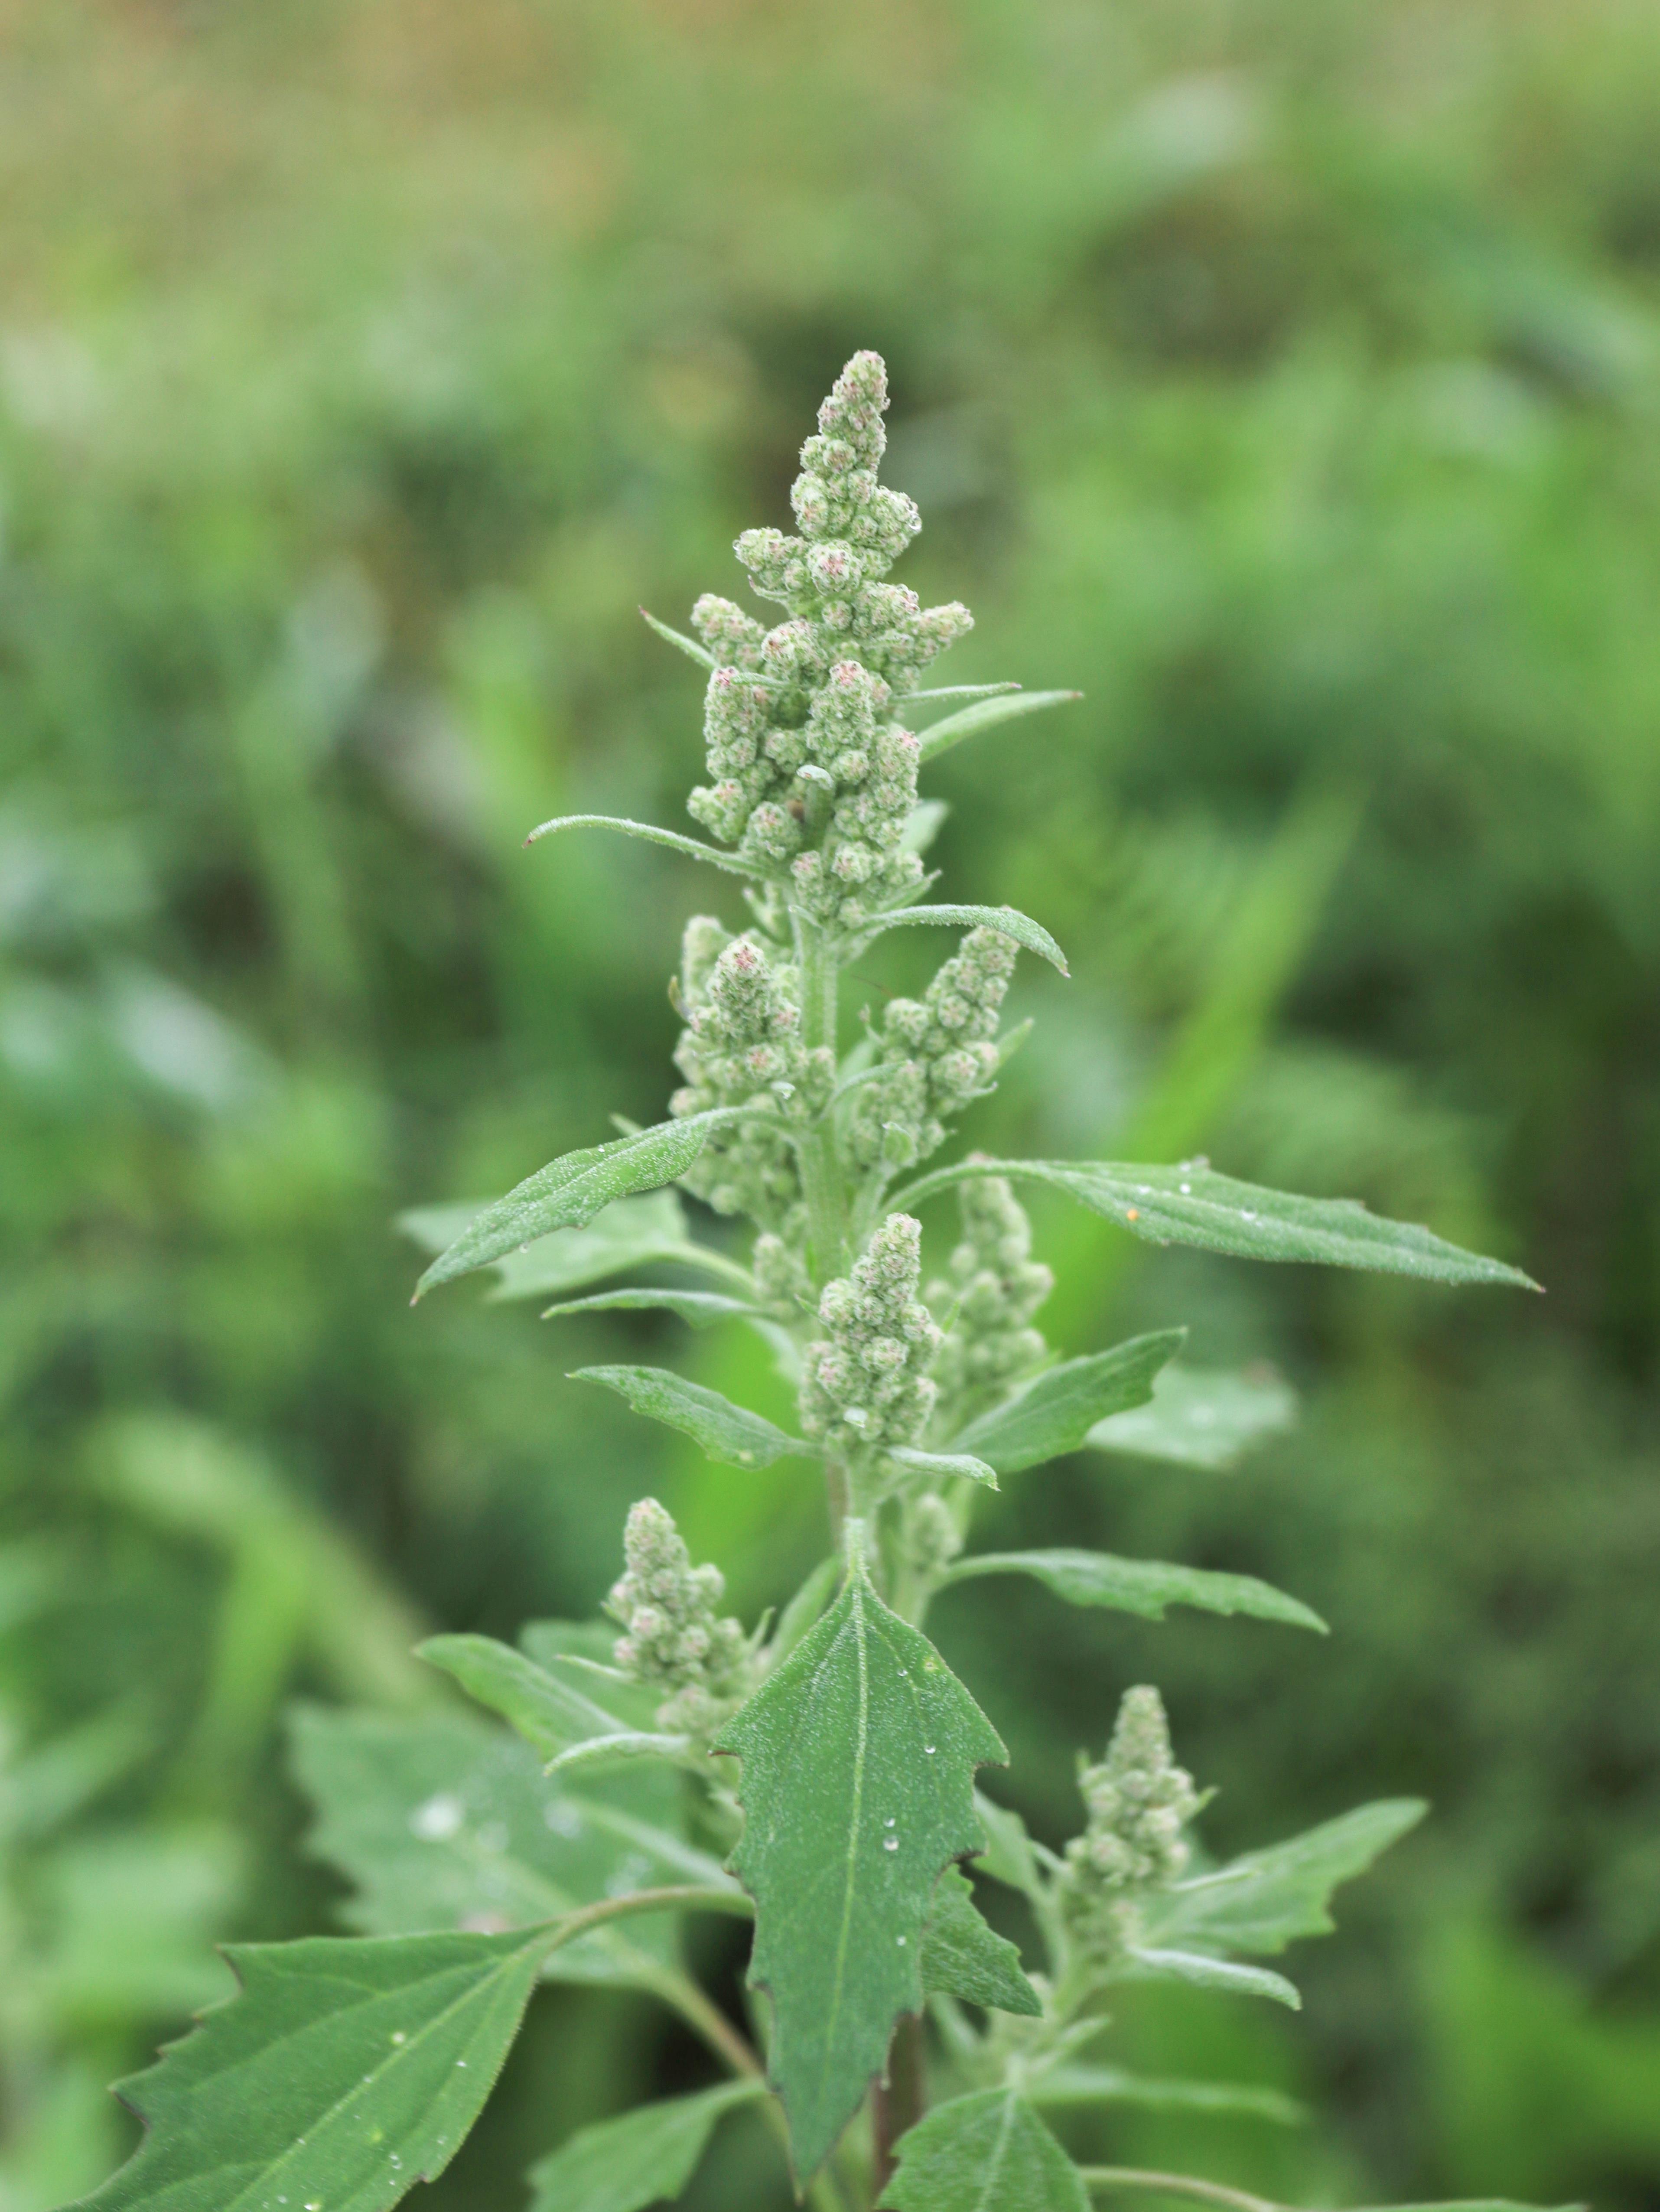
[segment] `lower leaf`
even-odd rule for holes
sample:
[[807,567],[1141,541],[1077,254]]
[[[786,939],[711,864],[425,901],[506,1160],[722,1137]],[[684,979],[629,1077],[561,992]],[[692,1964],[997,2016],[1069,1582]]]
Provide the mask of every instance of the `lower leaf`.
[[583,2129],[532,2169],[528,2178],[534,2193],[529,2212],[643,2212],[642,2209],[678,2196],[690,2180],[721,2118],[729,2110],[766,2092],[759,2078],[746,2078],[684,2097],[648,2105]]
[[898,2168],[879,2201],[884,2212],[1088,2212],[1089,2197],[1078,2169],[1031,2105],[1010,2090],[989,2089],[957,2099],[937,2107],[900,2140]]
[[285,1944],[236,1946],[227,1952],[244,1986],[240,1996],[213,2010],[154,2068],[117,2089],[148,2128],[136,2156],[85,2203],[99,2212],[258,2212],[284,2198],[295,2212],[387,2212],[417,2181],[435,2179],[450,2162],[494,2086],[550,1946],[546,1927],[495,1936],[451,1934],[373,1939],[313,1938]]

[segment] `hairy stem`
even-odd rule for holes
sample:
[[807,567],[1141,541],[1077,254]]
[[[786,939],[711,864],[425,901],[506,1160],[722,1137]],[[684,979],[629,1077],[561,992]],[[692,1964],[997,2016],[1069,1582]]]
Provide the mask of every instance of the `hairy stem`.
[[926,2106],[923,2033],[921,2018],[909,2014],[899,2019],[889,2051],[886,2081],[878,2083],[873,2093],[873,2120],[875,2162],[875,2197],[879,2199],[897,2166],[897,2148],[905,2133],[921,2119]]
[[[831,1116],[827,1115],[803,1135],[797,1152],[807,1214],[812,1277],[818,1287],[842,1270],[846,1263],[845,1200]],[[836,1042],[837,969],[834,944],[825,932],[806,916],[796,913],[794,925],[800,968],[803,1046],[810,1052],[824,1047],[834,1052]]]
[[1273,2201],[1202,2179],[1155,2171],[1112,2166],[1087,2166],[1079,2169],[1087,2187],[1091,2189],[1139,2188],[1155,2192],[1191,2197],[1228,2208],[1230,2212],[1285,2212]]

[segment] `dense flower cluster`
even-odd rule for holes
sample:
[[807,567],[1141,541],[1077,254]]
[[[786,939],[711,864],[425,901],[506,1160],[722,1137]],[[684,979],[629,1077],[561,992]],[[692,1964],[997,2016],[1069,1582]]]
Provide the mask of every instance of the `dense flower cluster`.
[[972,626],[967,610],[956,603],[924,611],[914,592],[882,580],[921,525],[913,501],[879,483],[887,397],[885,365],[874,353],[860,353],[849,361],[819,411],[819,433],[806,441],[792,498],[800,537],[770,528],[745,532],[735,547],[758,595],[783,604],[788,617],[769,631],[727,599],[708,594],[693,608],[692,624],[716,663],[706,691],[705,733],[709,782],[692,792],[688,811],[714,836],[775,875],[787,868],[796,901],[821,919],[855,919],[915,891],[923,874],[919,859],[903,848],[904,829],[915,804],[920,741],[890,717],[895,696],[914,687],[921,668]]
[[943,1407],[955,1422],[966,1419],[1039,1364],[1047,1351],[1043,1335],[1030,1323],[1053,1287],[1053,1272],[1031,1257],[1031,1224],[1006,1178],[987,1177],[964,1183],[958,1192],[964,1237],[951,1255],[946,1278],[928,1286],[927,1303],[937,1314],[951,1316],[933,1370]]
[[1182,1832],[1203,1802],[1189,1774],[1175,1763],[1164,1705],[1157,1690],[1143,1685],[1125,1692],[1104,1760],[1081,1771],[1079,1784],[1089,1814],[1085,1832],[1067,1844],[1061,1892],[1062,1910],[1075,1940],[1093,1954],[1114,1957],[1134,1937],[1139,1897],[1176,1882],[1186,1869],[1190,1852]]
[[684,1177],[687,1186],[721,1213],[744,1212],[763,1220],[778,1219],[795,1200],[799,1191],[793,1156],[779,1121],[798,1121],[823,1104],[835,1079],[833,1054],[804,1049],[792,969],[770,963],[761,944],[748,935],[733,938],[714,919],[698,915],[686,925],[677,996],[686,1023],[674,1057],[687,1083],[670,1101],[677,1118],[712,1108],[757,1102],[765,1111],[713,1140]]
[[613,1648],[617,1666],[640,1681],[661,1686],[673,1692],[659,1711],[660,1725],[700,1738],[711,1735],[754,1686],[753,1651],[739,1621],[715,1613],[726,1587],[720,1570],[710,1564],[694,1568],[672,1516],[655,1499],[647,1498],[630,1508],[624,1530],[626,1571],[609,1592],[605,1608],[625,1630]]
[[926,1372],[940,1342],[940,1332],[919,1296],[921,1225],[909,1216],[892,1214],[879,1226],[848,1276],[829,1282],[819,1300],[818,1318],[827,1334],[806,1347],[800,1409],[803,1431],[837,1453],[915,1444],[933,1410],[937,1389]]
[[888,1003],[877,1046],[879,1060],[892,1063],[888,1073],[862,1087],[851,1127],[850,1141],[858,1164],[904,1167],[931,1154],[946,1139],[945,1121],[988,1086],[1000,1061],[995,1039],[1000,1010],[1016,963],[1016,946],[1000,932],[976,928],[937,973],[921,1000],[897,999]]

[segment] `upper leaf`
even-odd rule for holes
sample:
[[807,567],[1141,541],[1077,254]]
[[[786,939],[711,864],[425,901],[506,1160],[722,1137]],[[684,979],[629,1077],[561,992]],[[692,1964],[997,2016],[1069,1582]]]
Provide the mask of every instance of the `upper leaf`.
[[900,2139],[898,2167],[879,2201],[885,2212],[1088,2212],[1089,2197],[1079,2171],[1030,2104],[1011,2090],[994,2088],[977,2092],[937,2106]]
[[1111,2065],[1061,2063],[1026,2079],[1025,2094],[1039,2106],[1061,2106],[1121,2101],[1156,2110],[1183,2110],[1247,2115],[1285,2125],[1302,2124],[1309,2118],[1307,2108],[1280,2091],[1256,2085],[1146,2076]]
[[1152,1394],[1153,1378],[1182,1346],[1186,1331],[1175,1329],[1143,1335],[1101,1353],[1067,1361],[1043,1373],[1015,1400],[982,1416],[953,1441],[956,1448],[983,1457],[999,1474],[1011,1474],[1080,1448],[1093,1426],[1105,1417],[1145,1404]]
[[985,1460],[967,1453],[933,1453],[904,1446],[885,1446],[885,1456],[903,1468],[937,1480],[956,1479],[973,1480],[994,1490],[998,1487],[995,1471]]
[[1009,907],[942,904],[904,907],[879,914],[860,927],[866,936],[903,925],[933,925],[988,928],[1001,933],[1045,959],[1066,976],[1070,972],[1061,948],[1048,931],[1031,918]]
[[658,1188],[678,1179],[694,1163],[714,1131],[745,1116],[744,1108],[716,1108],[562,1156],[479,1212],[459,1237],[428,1268],[417,1285],[417,1298],[434,1286],[473,1271],[556,1231],[585,1225],[616,1199]]
[[1161,1244],[1179,1243],[1236,1256],[1276,1261],[1307,1261],[1397,1273],[1452,1283],[1494,1283],[1537,1289],[1529,1278],[1505,1263],[1468,1253],[1418,1226],[1374,1215],[1356,1200],[1316,1200],[1271,1191],[1219,1175],[1198,1161],[1171,1166],[976,1158],[932,1173],[894,1195],[893,1206],[909,1211],[922,1199],[969,1176],[995,1176],[1049,1183],[1143,1239]]
[[621,1395],[635,1411],[672,1427],[691,1437],[710,1459],[749,1468],[766,1467],[782,1455],[817,1456],[812,1445],[787,1433],[763,1416],[732,1402],[716,1391],[688,1380],[672,1370],[648,1367],[616,1365],[576,1370],[572,1378],[599,1382]]
[[724,1729],[714,1748],[741,1757],[745,1830],[730,1863],[757,1904],[757,1935],[749,1977],[772,1996],[771,2077],[787,2107],[797,2173],[809,2176],[824,2160],[885,2060],[895,2021],[921,2008],[921,1943],[941,1869],[983,1845],[972,1799],[975,1767],[1007,1756],[996,1733],[925,1637],[882,1604],[860,1565],[854,1565],[837,1600]]
[[1159,1620],[1169,1605],[1182,1604],[1221,1614],[1242,1613],[1326,1632],[1325,1623],[1306,1606],[1254,1577],[1065,1548],[976,1555],[958,1559],[946,1571],[942,1581],[952,1583],[984,1575],[1018,1572],[1030,1575],[1069,1602],[1128,1611]]
[[929,1992],[945,1992],[982,2006],[1033,2017],[1041,2016],[1042,2002],[1024,1973],[1018,1948],[989,1928],[975,1904],[971,1882],[954,1864],[940,1875],[923,1941],[921,1964],[923,1988]]
[[1201,1954],[1134,1946],[1127,1954],[1134,1966],[1120,1977],[1127,1978],[1177,1979],[1211,1991],[1263,1996],[1297,2010],[1301,2008],[1301,1995],[1288,1979],[1274,1972]]
[[1274,1372],[1201,1370],[1174,1362],[1158,1376],[1148,1404],[1105,1418],[1084,1439],[1092,1448],[1216,1470],[1230,1468],[1252,1444],[1294,1425],[1297,1410],[1296,1393]]
[[[358,1885],[342,1914],[350,1925],[373,1935],[530,1925],[623,1890],[693,1881],[715,1887],[725,1880],[715,1863],[674,1832],[679,1812],[677,1778],[670,1770],[641,1765],[587,1781],[579,1793],[544,1778],[536,1754],[510,1733],[459,1713],[410,1717],[304,1709],[294,1723],[295,1770],[319,1813],[308,1845]],[[660,1916],[623,1927],[601,1926],[553,1954],[549,1970],[558,1979],[651,1984],[677,1956],[673,1922]]]
[[[691,1240],[680,1200],[672,1190],[664,1189],[607,1204],[586,1227],[559,1230],[532,1241],[527,1251],[515,1247],[491,1265],[496,1279],[487,1295],[496,1302],[553,1294],[664,1261],[727,1274],[731,1263]],[[486,1209],[481,1203],[416,1208],[398,1217],[398,1227],[428,1250],[437,1255],[453,1244]]]
[[753,878],[762,876],[765,871],[745,857],[712,847],[684,834],[626,818],[589,815],[550,819],[535,828],[524,841],[527,845],[551,834],[576,827],[603,827],[636,839],[654,843],[711,864],[727,872]]
[[418,2181],[435,2178],[448,2165],[492,2089],[549,1948],[549,1930],[544,1928],[495,1935],[449,1933],[378,1939],[312,1938],[285,1944],[235,1946],[227,1952],[244,1986],[149,2071],[119,2085],[119,2093],[147,2125],[136,2156],[86,2203],[104,2212],[258,2212],[285,2199],[298,2212],[386,2212]]
[[765,2084],[757,2077],[745,2077],[692,2094],[648,2105],[582,2129],[532,2168],[527,2177],[534,2192],[529,2212],[643,2212],[643,2208],[678,2197],[690,2179],[721,2118],[733,2107],[764,2093]]
[[728,1318],[752,1318],[759,1310],[751,1304],[727,1294],[648,1286],[618,1290],[557,1304],[547,1309],[541,1317],[546,1319],[594,1311],[667,1310],[694,1328],[701,1330]]
[[1427,1808],[1420,1800],[1387,1800],[1365,1805],[1277,1845],[1244,1855],[1217,1870],[1194,1876],[1149,1901],[1144,1919],[1147,1936],[1156,1942],[1195,1943],[1264,1954],[1280,1952],[1292,1940],[1332,1931],[1329,1904],[1335,1887],[1363,1872],[1383,1850],[1420,1820]]
[[929,763],[953,745],[1003,721],[1080,698],[1083,694],[1067,690],[1006,694],[986,699],[946,716],[921,734],[921,761]]

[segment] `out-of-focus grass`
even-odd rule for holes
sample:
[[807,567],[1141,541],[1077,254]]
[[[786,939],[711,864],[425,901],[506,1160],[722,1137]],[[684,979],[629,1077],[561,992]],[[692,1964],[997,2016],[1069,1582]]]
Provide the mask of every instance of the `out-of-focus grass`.
[[[777,519],[808,412],[848,350],[882,347],[897,386],[891,474],[925,510],[912,580],[981,616],[952,676],[1079,685],[1088,701],[953,754],[939,773],[952,883],[1037,912],[1067,946],[1076,980],[1021,979],[1039,1028],[974,1134],[1037,1150],[1202,1148],[1239,1173],[1366,1198],[1521,1260],[1550,1290],[1535,1306],[1127,1252],[1044,1212],[1044,1249],[1073,1261],[1055,1332],[1081,1347],[1127,1322],[1191,1317],[1206,1358],[1274,1358],[1309,1395],[1304,1429],[1232,1477],[1053,1469],[1000,1503],[1000,1535],[1102,1540],[1269,1574],[1335,1623],[1318,1663],[1271,1628],[1059,1619],[1039,1594],[952,1598],[939,1626],[1019,1753],[1007,1786],[1051,1835],[1068,1819],[1069,1761],[1131,1679],[1164,1682],[1219,1843],[1253,1842],[1383,1790],[1425,1790],[1437,1819],[1344,1908],[1345,1938],[1298,1960],[1310,2024],[1269,2046],[1189,2009],[1126,2023],[1142,2051],[1299,2086],[1323,2115],[1301,2137],[1120,2126],[1105,2151],[1191,2156],[1302,2197],[1484,2191],[1640,2203],[1660,2167],[1641,2088],[1660,2017],[1660,1632],[1655,1621],[1660,860],[1660,24],[1628,4],[1192,8],[897,0],[821,12],[623,0],[13,5],[6,8],[0,362],[0,2205],[34,2212],[96,2179],[125,2138],[101,2087],[215,1990],[210,1937],[324,1923],[273,1733],[286,1695],[419,1695],[404,1652],[418,1619],[508,1630],[526,1613],[588,1609],[611,1576],[625,1501],[660,1489],[763,1604],[812,1546],[813,1501],[693,1464],[561,1378],[589,1349],[657,1340],[657,1323],[557,1339],[461,1289],[410,1314],[391,1214],[417,1199],[483,1194],[665,1097],[678,918],[721,893],[663,854],[574,841],[522,854],[523,830],[566,806],[675,818],[698,763],[696,680],[635,617],[736,583],[723,546],[745,523]],[[637,2011],[565,1995],[547,2006],[454,2201],[506,2203],[519,2164],[683,2055],[648,2041]],[[927,950],[893,943],[869,969],[872,999],[917,979]],[[730,1381],[750,1354],[712,1338],[693,1356]]]

